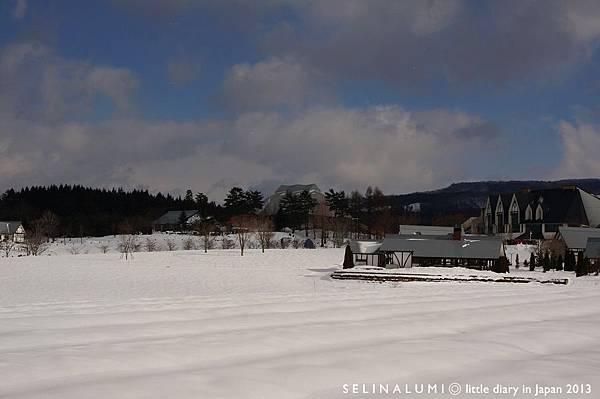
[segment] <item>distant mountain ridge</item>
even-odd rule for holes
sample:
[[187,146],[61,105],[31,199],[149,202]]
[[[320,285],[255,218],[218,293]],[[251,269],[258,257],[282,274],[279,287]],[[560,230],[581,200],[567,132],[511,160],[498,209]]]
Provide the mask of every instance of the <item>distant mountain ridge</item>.
[[475,216],[479,215],[479,210],[484,204],[488,195],[492,194],[511,193],[526,189],[532,190],[554,188],[566,186],[577,186],[584,190],[594,194],[600,194],[600,179],[562,179],[564,180],[550,181],[531,180],[523,181],[494,181],[464,182],[454,183],[444,188],[430,191],[388,196],[393,208],[400,213],[411,204],[419,204],[420,214],[425,217],[442,214],[458,213]]

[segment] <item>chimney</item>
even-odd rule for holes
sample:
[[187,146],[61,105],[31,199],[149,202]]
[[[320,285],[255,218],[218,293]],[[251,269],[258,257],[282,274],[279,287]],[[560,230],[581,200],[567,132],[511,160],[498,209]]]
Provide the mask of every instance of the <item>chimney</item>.
[[456,225],[455,226],[453,231],[452,240],[456,240],[460,241],[462,237],[461,238],[462,231],[460,226]]

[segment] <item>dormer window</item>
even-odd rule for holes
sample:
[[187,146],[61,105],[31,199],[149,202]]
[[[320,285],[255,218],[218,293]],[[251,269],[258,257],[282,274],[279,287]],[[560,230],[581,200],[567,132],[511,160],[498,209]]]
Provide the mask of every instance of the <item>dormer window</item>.
[[532,220],[532,210],[530,206],[528,205],[525,212],[525,219],[528,220]]
[[542,205],[538,205],[538,207],[536,209],[536,220],[542,220],[543,218],[543,210],[541,206]]

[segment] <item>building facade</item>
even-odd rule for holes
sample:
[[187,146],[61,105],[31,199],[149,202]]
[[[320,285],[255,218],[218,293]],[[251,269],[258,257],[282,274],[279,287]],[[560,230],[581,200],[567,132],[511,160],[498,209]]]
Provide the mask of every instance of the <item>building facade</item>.
[[483,224],[484,233],[488,235],[501,235],[507,238],[542,239],[551,239],[556,235],[561,226],[584,227],[595,227],[600,225],[600,198],[575,187],[567,187],[539,190],[526,190],[511,194],[490,195],[487,199],[481,217]]
[[0,221],[0,241],[8,240],[17,243],[23,243],[25,240],[25,229],[20,221]]

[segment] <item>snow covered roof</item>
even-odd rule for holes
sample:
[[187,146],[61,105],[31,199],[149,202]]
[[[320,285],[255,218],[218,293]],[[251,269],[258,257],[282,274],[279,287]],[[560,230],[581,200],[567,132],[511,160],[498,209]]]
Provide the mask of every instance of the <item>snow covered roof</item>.
[[580,189],[578,189],[585,211],[590,226],[596,227],[600,225],[600,200],[598,197]]
[[182,212],[185,214],[186,220],[200,212],[197,210],[173,210],[167,212],[164,214],[153,223],[163,225],[175,225],[180,223],[180,219]]
[[559,233],[562,238],[565,242],[566,246],[570,249],[578,249],[582,250],[586,248],[588,239],[591,238],[600,238],[600,228],[574,227],[569,227],[559,226]]
[[599,259],[600,257],[600,238],[588,238],[586,246],[585,255],[586,257],[594,259]]
[[420,235],[424,236],[441,235],[447,235],[453,233],[453,227],[439,226],[412,225],[411,225],[399,225],[399,234],[404,235]]
[[302,191],[317,192],[322,192],[316,184],[294,184],[292,185],[280,185],[278,189],[274,192],[277,194],[287,194],[285,193],[290,192],[293,194],[301,193]]
[[487,259],[497,259],[501,256],[503,248],[501,240],[496,238],[484,239],[467,239],[461,240],[441,239],[438,237],[408,238],[405,236],[386,236],[380,249],[382,252],[413,252],[413,257],[440,258]]
[[23,224],[19,221],[0,221],[0,234],[15,234],[18,229]]
[[350,247],[353,253],[357,254],[369,254],[377,252],[382,245],[382,241],[375,241],[371,240],[359,241],[354,240],[350,242]]

